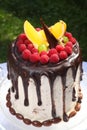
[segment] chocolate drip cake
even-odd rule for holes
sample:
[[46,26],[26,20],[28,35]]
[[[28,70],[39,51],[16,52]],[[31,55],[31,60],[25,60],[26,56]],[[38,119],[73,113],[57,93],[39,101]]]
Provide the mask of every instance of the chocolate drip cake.
[[48,28],[46,24],[41,19],[41,23],[44,29],[38,28],[35,29],[28,21],[25,21],[24,26],[24,31],[25,33],[19,35],[17,38],[10,46],[8,54],[8,60],[7,64],[8,72],[8,78],[11,82],[11,87],[8,91],[7,98],[6,96],[7,102],[7,106],[9,109],[9,111],[19,119],[23,120],[23,122],[29,125],[29,124],[33,124],[35,126],[39,127],[43,125],[48,126],[52,124],[53,123],[57,123],[61,121],[63,121],[68,122],[69,118],[73,116],[79,111],[81,106],[80,105],[82,97],[80,85],[80,81],[82,78],[82,59],[79,44],[70,32],[66,32],[66,26],[65,22],[61,21],[58,22],[52,26]]

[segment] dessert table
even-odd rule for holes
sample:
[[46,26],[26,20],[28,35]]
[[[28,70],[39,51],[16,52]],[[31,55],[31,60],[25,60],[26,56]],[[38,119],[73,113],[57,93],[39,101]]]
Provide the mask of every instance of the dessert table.
[[[31,129],[32,130],[38,130],[36,129],[45,130],[59,130],[57,129],[62,130],[87,130],[87,111],[86,111],[87,109],[84,108],[87,107],[87,101],[86,103],[87,97],[86,93],[87,95],[86,91],[87,92],[86,86],[87,88],[87,62],[83,62],[83,80],[81,84],[81,85],[83,88],[83,95],[82,108],[80,108],[84,110],[81,110],[76,116],[78,117],[72,117],[74,118],[69,120],[72,120],[67,123],[59,123],[59,126],[58,124],[50,126],[51,127],[43,127],[39,128],[31,126],[21,127],[23,126],[18,127],[20,126],[16,125],[18,123],[14,123],[13,118],[11,121],[11,117],[9,120],[9,116],[5,115],[5,112],[4,114],[5,108],[1,105],[4,103],[1,103],[2,97],[0,99],[0,130],[22,130],[22,127],[25,130]],[[2,85],[5,81],[7,78],[7,63],[1,63],[0,66],[0,90],[1,92]],[[20,125],[21,125],[20,121],[16,121],[19,122]],[[4,111],[3,112],[2,107],[4,110]],[[2,94],[0,93],[1,95],[0,96],[4,94]],[[80,120],[79,118],[80,115]],[[73,119],[76,118],[75,120]],[[82,113],[82,117],[81,115]],[[74,120],[74,124],[73,122]],[[77,120],[77,124],[76,122]]]

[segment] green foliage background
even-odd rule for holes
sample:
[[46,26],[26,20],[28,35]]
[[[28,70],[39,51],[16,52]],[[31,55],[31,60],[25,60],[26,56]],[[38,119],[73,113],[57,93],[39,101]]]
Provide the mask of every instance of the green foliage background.
[[17,37],[17,35],[23,32],[23,24],[26,19],[30,21],[35,27],[41,26],[40,22],[40,18],[42,17],[46,24],[49,26],[55,23],[60,20],[64,20],[67,24],[67,30],[71,32],[76,37],[79,42],[82,49],[83,56],[83,60],[87,61],[87,10],[86,12],[87,4],[87,0],[47,0],[42,1],[40,0],[0,0],[0,62],[4,62],[6,61],[6,57],[9,44]]

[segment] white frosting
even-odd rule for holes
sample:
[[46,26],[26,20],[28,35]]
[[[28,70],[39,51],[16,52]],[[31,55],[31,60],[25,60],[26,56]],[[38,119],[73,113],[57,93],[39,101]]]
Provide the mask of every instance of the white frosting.
[[63,88],[61,78],[60,76],[57,76],[54,82],[53,92],[54,96],[54,99],[56,110],[57,117],[58,116],[62,118],[63,116]]
[[[12,106],[15,110],[18,113],[22,114],[24,117],[29,119],[33,121],[35,120],[43,122],[44,121],[50,119],[52,119],[52,110],[51,93],[50,86],[48,78],[44,75],[41,78],[41,88],[40,86],[41,91],[41,95],[42,105],[40,106],[38,106],[38,101],[37,96],[35,83],[34,83],[33,79],[30,78],[29,80],[28,93],[29,101],[29,105],[27,106],[24,105],[24,89],[22,79],[19,75],[18,79],[18,83],[19,95],[19,99],[15,99],[15,93],[11,92],[11,100]],[[72,109],[73,110],[76,104],[77,100],[73,102],[72,100],[72,96],[73,86],[75,87],[76,93],[76,97],[78,97],[78,90],[80,83],[80,67],[78,67],[78,72],[77,70],[76,78],[75,82],[74,82],[72,74],[72,69],[70,68],[67,73],[66,78],[66,84],[67,88],[65,90],[65,111],[68,115]],[[62,120],[63,116],[63,86],[62,81],[60,76],[57,76],[54,82],[53,91],[53,96],[56,112],[57,117],[61,117]]]

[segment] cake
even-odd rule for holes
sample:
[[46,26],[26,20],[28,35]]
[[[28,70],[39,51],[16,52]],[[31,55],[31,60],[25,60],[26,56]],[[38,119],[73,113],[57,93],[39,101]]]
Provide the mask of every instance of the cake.
[[11,82],[11,86],[8,91],[6,98],[7,99],[7,103],[6,104],[9,109],[10,113],[14,115],[19,119],[24,121],[23,122],[28,125],[30,125],[31,124],[35,126],[40,127],[43,125],[45,126],[49,126],[53,123],[57,123],[61,121],[63,121],[68,122],[69,118],[74,116],[80,110],[81,106],[82,93],[81,92],[80,81],[82,78],[82,59],[81,50],[79,46],[79,44],[76,39],[72,34],[72,33],[66,31],[67,26],[65,22],[61,20],[53,25],[49,27],[45,24],[43,20],[41,19],[42,28],[34,28],[31,24],[31,23],[26,20],[24,23],[24,33],[19,34],[19,35],[15,41],[10,45],[8,53],[7,70],[8,68],[8,78]]

